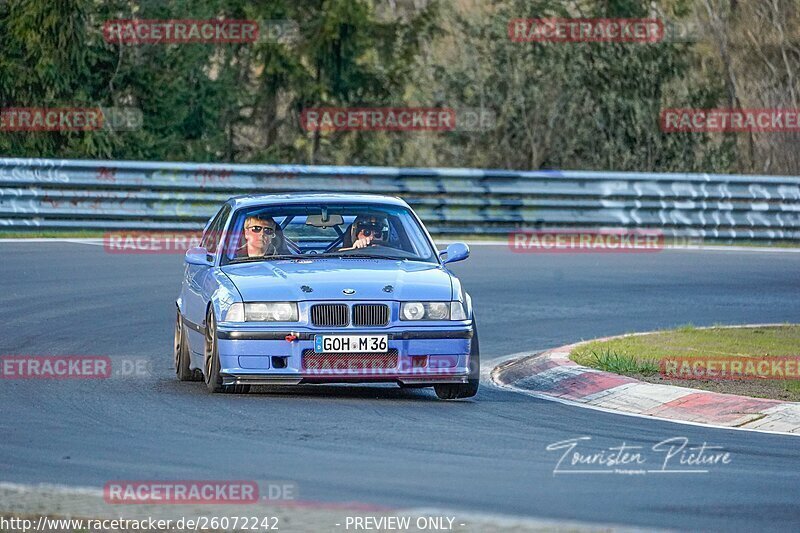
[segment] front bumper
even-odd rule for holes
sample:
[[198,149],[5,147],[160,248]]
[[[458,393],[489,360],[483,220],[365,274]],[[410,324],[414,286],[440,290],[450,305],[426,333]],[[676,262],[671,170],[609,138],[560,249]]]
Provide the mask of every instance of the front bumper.
[[[261,328],[227,328],[221,323],[217,330],[220,368],[223,384],[264,385],[293,385],[306,383],[355,382],[395,382],[411,385],[421,385],[439,383],[467,383],[469,375],[469,357],[473,334],[472,325],[447,328],[433,327],[412,329],[403,328],[320,330],[303,329],[290,331]],[[346,365],[311,369],[304,365],[304,353],[313,352],[315,335],[387,335],[389,352],[396,355],[396,364],[378,368],[350,368]]]

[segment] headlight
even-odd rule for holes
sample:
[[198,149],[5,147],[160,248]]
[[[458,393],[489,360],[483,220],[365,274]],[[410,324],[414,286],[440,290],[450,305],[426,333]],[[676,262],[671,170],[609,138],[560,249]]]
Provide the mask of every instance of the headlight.
[[401,304],[401,320],[451,320],[451,302],[407,302]]
[[298,322],[298,311],[297,304],[293,302],[264,302],[262,303],[235,303],[229,308],[224,320],[227,322]]
[[424,307],[422,303],[416,302],[410,302],[401,304],[401,320],[419,320],[423,319],[424,315]]
[[245,312],[246,322],[255,321],[298,322],[298,315],[297,304],[293,302],[273,302],[269,303],[249,303],[245,304]]

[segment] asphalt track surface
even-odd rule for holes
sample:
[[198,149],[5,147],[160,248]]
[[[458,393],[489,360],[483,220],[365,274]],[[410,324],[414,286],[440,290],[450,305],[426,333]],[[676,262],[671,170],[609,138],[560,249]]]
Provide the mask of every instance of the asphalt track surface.
[[[443,402],[427,390],[404,391],[392,386],[313,386],[239,396],[208,394],[201,383],[177,383],[172,369],[171,348],[175,301],[183,262],[179,255],[110,255],[100,246],[72,243],[0,243],[0,354],[63,355],[101,355],[149,358],[155,371],[152,379],[72,380],[0,380],[0,481],[101,487],[109,480],[253,479],[295,481],[302,499],[326,502],[350,501],[398,507],[427,507],[662,528],[729,531],[800,530],[800,441],[797,437],[684,425],[600,412],[533,398],[484,384],[474,401]],[[506,354],[547,348],[587,338],[675,326],[800,321],[800,253],[672,251],[634,254],[514,254],[501,246],[474,246],[471,259],[454,267],[473,297],[480,328],[483,365]],[[586,452],[627,444],[646,447],[671,437],[686,436],[692,443],[722,446],[731,453],[731,464],[714,466],[708,474],[630,475],[553,475],[559,452],[546,451],[547,444],[581,436],[591,436]]]

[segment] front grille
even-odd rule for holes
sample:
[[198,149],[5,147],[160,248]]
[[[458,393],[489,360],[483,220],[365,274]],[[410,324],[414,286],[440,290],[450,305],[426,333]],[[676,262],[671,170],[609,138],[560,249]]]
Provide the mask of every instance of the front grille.
[[366,371],[396,369],[398,362],[398,349],[390,349],[385,353],[315,353],[311,348],[302,351],[302,366],[303,370],[336,372],[357,371]]
[[382,304],[358,304],[353,306],[353,326],[384,326],[388,324],[389,320],[389,306]]
[[311,306],[311,321],[314,326],[325,327],[344,327],[348,325],[348,308],[346,304],[320,304]]

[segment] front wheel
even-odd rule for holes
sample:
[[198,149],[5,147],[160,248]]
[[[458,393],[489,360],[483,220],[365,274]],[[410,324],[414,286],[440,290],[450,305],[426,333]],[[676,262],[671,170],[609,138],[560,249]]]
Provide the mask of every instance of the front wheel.
[[190,359],[184,327],[182,321],[182,316],[179,308],[177,312],[174,337],[174,362],[177,376],[180,381],[195,381],[195,373],[190,368]]
[[479,388],[480,376],[480,354],[477,327],[474,323],[474,333],[471,344],[471,349],[469,359],[469,375],[467,383],[453,383],[438,384],[434,385],[434,389],[438,398],[448,400],[467,398],[475,396]]
[[250,385],[223,385],[222,378],[220,374],[220,364],[216,331],[216,324],[213,309],[209,309],[206,322],[204,370],[205,383],[209,391],[213,393],[240,393],[244,394],[249,392]]

